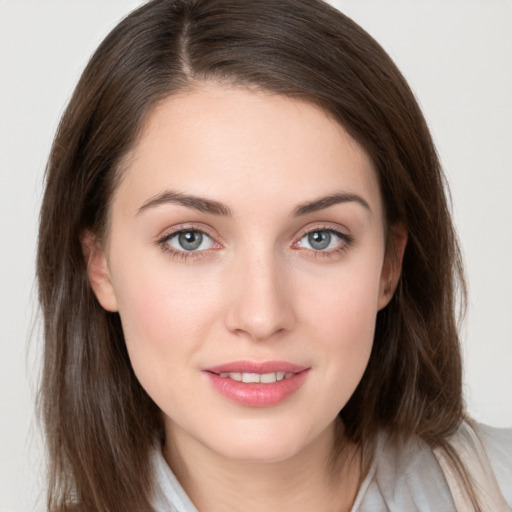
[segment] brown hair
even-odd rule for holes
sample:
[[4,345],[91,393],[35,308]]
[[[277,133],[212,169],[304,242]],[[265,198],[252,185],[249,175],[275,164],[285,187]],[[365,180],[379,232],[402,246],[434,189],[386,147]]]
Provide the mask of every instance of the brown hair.
[[152,0],[128,16],[106,37],[84,71],[58,129],[47,167],[46,188],[41,212],[37,269],[40,301],[44,316],[45,351],[40,401],[50,454],[48,510],[65,511],[73,501],[88,511],[150,511],[150,449],[164,438],[160,412],[139,384],[131,368],[118,315],[102,310],[89,284],[79,235],[87,229],[101,236],[105,228],[109,205],[124,154],[132,147],[145,117],[158,100],[206,80],[249,86],[314,103],[336,118],[367,151],[377,169],[389,227],[399,222],[407,226],[408,240],[399,287],[389,305],[378,314],[374,345],[368,367],[356,391],[340,414],[349,437],[363,447],[371,445],[379,429],[386,428],[399,436],[419,435],[432,446],[444,446],[463,418],[460,353],[454,313],[457,289],[464,295],[461,261],[444,190],[444,180],[436,152],[424,119],[408,85],[385,51],[351,19],[318,0]]

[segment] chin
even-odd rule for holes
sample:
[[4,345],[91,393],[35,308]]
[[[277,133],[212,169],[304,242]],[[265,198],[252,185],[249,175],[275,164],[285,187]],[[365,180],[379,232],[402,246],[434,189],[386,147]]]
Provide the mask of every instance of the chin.
[[231,441],[227,446],[217,446],[212,448],[227,459],[242,463],[263,464],[276,463],[291,459],[295,455],[299,452],[301,447],[286,440],[282,440],[282,442],[275,442],[269,443],[268,440],[253,440],[241,443]]
[[309,444],[310,440],[304,430],[290,428],[290,423],[286,426],[280,425],[259,425],[254,420],[250,420],[248,424],[244,425],[239,423],[231,429],[221,431],[209,436],[209,442],[205,443],[212,450],[227,459],[245,463],[274,463],[291,459]]

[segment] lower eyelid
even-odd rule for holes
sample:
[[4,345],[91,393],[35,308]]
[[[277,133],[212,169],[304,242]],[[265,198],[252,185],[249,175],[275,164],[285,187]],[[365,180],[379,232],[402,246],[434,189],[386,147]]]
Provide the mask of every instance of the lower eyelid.
[[200,250],[190,251],[177,249],[172,246],[168,244],[164,241],[165,242],[158,243],[160,250],[165,254],[171,257],[171,258],[183,261],[190,260],[198,260],[212,255],[212,250],[215,250],[215,248],[204,249]]

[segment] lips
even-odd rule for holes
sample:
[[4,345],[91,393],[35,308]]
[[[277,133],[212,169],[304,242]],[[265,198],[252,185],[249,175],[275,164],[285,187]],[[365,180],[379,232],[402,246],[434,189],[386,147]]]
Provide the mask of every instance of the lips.
[[214,389],[224,397],[237,404],[249,407],[267,407],[279,404],[298,391],[305,381],[309,372],[308,367],[281,361],[253,362],[248,361],[238,361],[208,368],[203,371]]

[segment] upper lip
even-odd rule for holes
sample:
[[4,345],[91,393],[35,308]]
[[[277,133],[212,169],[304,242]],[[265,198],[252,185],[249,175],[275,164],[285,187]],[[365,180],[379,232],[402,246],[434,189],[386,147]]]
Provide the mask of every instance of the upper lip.
[[217,374],[224,373],[252,373],[263,374],[279,372],[292,373],[298,373],[308,369],[309,367],[284,361],[265,361],[261,362],[253,361],[244,360],[240,361],[234,361],[206,368],[203,370],[205,371]]

